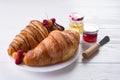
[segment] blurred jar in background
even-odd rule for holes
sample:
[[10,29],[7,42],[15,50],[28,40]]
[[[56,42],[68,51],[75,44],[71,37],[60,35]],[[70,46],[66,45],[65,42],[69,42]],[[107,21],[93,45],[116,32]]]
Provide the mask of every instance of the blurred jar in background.
[[80,35],[83,31],[83,25],[84,27],[83,21],[84,17],[79,14],[80,13],[74,12],[69,15],[70,20],[69,27],[70,25],[70,30],[74,30],[80,33]]

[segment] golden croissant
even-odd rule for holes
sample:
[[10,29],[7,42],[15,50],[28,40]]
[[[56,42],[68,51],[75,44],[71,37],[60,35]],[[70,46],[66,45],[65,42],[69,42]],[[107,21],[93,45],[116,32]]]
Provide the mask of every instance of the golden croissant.
[[47,38],[46,38],[33,49],[28,51],[29,52],[25,53],[23,60],[23,63],[29,66],[44,66],[58,63],[66,61],[70,59],[75,56],[77,50],[79,45],[79,41],[80,37],[78,32],[72,30],[68,30],[62,31],[54,30],[56,31],[53,31],[49,34]]
[[11,55],[15,52],[17,52],[19,50],[24,50],[22,51],[26,52],[34,48],[44,39],[45,39],[52,30],[57,30],[55,29],[60,30],[64,30],[64,27],[61,26],[56,23],[54,19],[54,23],[50,22],[50,20],[48,21],[49,25],[46,25],[45,23],[45,25],[41,22],[37,20],[34,20],[30,22],[28,26],[27,26],[17,35],[15,37],[11,43],[10,44],[8,48],[8,54]]

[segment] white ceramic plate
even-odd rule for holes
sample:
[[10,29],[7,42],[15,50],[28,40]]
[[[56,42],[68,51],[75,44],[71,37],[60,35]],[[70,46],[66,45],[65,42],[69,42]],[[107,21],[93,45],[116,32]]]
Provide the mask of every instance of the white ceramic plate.
[[[15,67],[17,67],[24,70],[35,72],[48,72],[58,70],[68,66],[74,62],[75,62],[75,61],[78,57],[80,54],[79,55],[80,51],[80,50],[79,47],[75,56],[69,60],[65,62],[53,65],[41,67],[33,67],[27,66],[23,64],[19,65],[14,64],[16,63],[13,64],[17,66]],[[12,60],[12,64],[14,62],[13,58],[11,58]]]

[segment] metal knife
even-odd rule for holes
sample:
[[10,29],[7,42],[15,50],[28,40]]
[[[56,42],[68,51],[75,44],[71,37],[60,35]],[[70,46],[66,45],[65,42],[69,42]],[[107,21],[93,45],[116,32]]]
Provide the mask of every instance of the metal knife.
[[87,59],[95,53],[99,48],[105,44],[110,41],[110,40],[109,36],[105,36],[99,43],[96,43],[87,49],[88,50],[83,51],[82,55],[83,57],[83,58]]

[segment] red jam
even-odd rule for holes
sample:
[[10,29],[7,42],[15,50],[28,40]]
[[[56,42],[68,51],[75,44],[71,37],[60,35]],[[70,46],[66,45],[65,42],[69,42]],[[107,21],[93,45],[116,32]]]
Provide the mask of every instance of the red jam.
[[84,41],[89,42],[96,42],[97,40],[98,31],[98,27],[97,27],[94,25],[86,25],[88,26],[84,26],[83,39]]
[[83,35],[83,39],[87,42],[96,42],[97,40],[97,32],[96,34],[92,34],[86,33],[84,31]]

